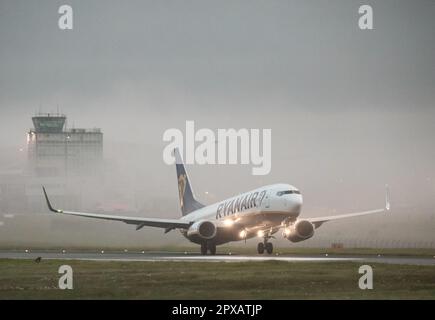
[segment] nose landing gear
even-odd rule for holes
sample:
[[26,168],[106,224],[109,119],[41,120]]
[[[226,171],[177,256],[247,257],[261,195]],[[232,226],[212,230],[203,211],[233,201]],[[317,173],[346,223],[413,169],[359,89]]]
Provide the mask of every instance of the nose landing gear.
[[207,253],[207,247],[206,243],[202,243],[201,246],[201,253],[202,255],[206,255]]
[[207,255],[207,251],[209,251],[211,256],[216,254],[216,244],[209,242],[205,242],[201,244],[201,254],[203,255]]
[[266,251],[268,254],[272,254],[273,252],[273,244],[269,242],[267,242],[266,245]]
[[272,254],[273,252],[273,244],[267,241],[271,238],[269,235],[268,237],[264,237],[264,241],[259,243],[258,242],[257,248],[257,252],[260,254],[264,254],[264,250],[265,252],[265,249],[268,254]]

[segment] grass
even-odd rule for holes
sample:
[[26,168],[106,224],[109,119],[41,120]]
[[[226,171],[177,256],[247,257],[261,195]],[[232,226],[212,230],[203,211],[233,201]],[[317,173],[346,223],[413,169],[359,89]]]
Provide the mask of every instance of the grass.
[[[374,290],[360,290],[358,286],[358,269],[360,264],[352,262],[328,262],[318,263],[267,261],[257,262],[124,262],[43,260],[40,264],[30,260],[18,260],[0,259],[0,299],[435,299],[435,268],[431,266],[420,266],[372,264],[374,272]],[[74,271],[74,290],[58,290],[58,268],[64,264],[70,265]]]

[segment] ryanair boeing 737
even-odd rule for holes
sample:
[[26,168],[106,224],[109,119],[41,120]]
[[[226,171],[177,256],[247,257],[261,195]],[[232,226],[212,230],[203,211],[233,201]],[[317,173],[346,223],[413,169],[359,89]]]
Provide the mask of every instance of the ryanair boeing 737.
[[176,148],[175,153],[180,205],[182,214],[181,219],[167,219],[132,217],[68,211],[53,209],[44,187],[43,189],[48,208],[54,213],[109,220],[120,221],[130,224],[135,225],[137,231],[146,226],[164,228],[166,233],[177,228],[188,240],[201,246],[201,254],[206,255],[208,251],[213,256],[216,252],[216,246],[233,241],[245,240],[255,237],[263,238],[262,242],[258,243],[257,250],[259,254],[263,254],[265,250],[270,255],[273,251],[273,246],[269,239],[282,228],[283,237],[292,242],[300,242],[313,237],[315,229],[319,228],[323,223],[334,220],[386,212],[390,210],[390,206],[387,191],[384,208],[360,212],[315,218],[300,218],[302,203],[302,195],[298,189],[288,184],[275,184],[262,187],[208,206],[202,204],[196,200],[186,171],[180,155]]

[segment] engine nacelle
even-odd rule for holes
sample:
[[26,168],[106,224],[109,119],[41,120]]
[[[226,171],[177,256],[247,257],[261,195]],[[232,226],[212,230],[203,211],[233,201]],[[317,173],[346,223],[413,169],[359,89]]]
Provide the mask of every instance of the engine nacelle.
[[295,223],[285,229],[284,233],[284,237],[288,239],[289,241],[294,242],[298,242],[309,239],[310,238],[314,235],[314,230],[315,228],[313,224],[307,220],[297,220]]
[[215,224],[211,221],[203,220],[196,222],[190,226],[190,227],[187,231],[187,236],[190,237],[198,237],[202,239],[207,240],[211,239],[215,237],[217,232],[217,228]]

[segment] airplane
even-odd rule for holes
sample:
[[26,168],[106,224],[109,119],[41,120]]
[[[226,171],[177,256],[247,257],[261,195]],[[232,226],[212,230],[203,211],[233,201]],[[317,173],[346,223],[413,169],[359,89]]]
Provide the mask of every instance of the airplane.
[[273,252],[273,244],[269,241],[281,228],[283,237],[294,243],[309,239],[314,236],[314,231],[326,222],[347,218],[381,213],[390,211],[389,193],[387,187],[385,197],[385,207],[380,209],[330,216],[311,218],[300,218],[303,201],[302,193],[294,186],[287,184],[276,184],[264,186],[207,206],[197,201],[190,183],[189,177],[178,149],[174,149],[178,185],[179,199],[182,217],[178,219],[168,219],[135,217],[68,211],[53,208],[44,186],[43,191],[48,208],[53,213],[124,222],[136,226],[137,231],[146,226],[151,227],[163,228],[165,234],[175,229],[179,230],[183,236],[192,242],[200,245],[201,255],[207,255],[208,251],[212,255],[216,255],[216,246],[235,241],[245,240],[257,237],[264,239],[257,246],[257,252],[261,254]]

